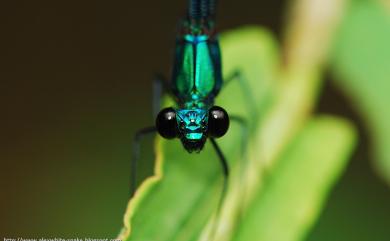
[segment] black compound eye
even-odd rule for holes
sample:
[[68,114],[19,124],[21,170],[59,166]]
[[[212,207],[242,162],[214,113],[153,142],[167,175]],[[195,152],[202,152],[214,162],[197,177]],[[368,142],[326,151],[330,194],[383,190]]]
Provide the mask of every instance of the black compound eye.
[[177,124],[176,117],[176,113],[174,109],[172,108],[166,108],[162,110],[161,110],[158,115],[156,119],[156,127],[159,134],[163,137],[167,139],[172,139],[178,136]]
[[209,112],[208,123],[208,132],[209,136],[218,138],[219,137],[223,137],[221,136],[225,135],[228,130],[229,126],[229,117],[227,113],[223,108],[217,106],[213,106],[215,107],[210,108]]

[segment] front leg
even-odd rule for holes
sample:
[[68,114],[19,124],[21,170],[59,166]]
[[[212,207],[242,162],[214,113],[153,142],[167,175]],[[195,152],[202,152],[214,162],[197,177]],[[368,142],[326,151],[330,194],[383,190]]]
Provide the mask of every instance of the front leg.
[[256,100],[253,95],[251,89],[245,76],[241,71],[237,70],[230,75],[226,78],[223,85],[223,89],[230,85],[233,81],[237,81],[245,99],[245,106],[247,107],[249,114],[254,115],[252,114],[257,113],[257,109],[255,104]]
[[157,131],[155,126],[151,126],[138,130],[134,136],[132,146],[131,170],[130,187],[130,198],[134,195],[136,188],[137,170],[137,166],[140,155],[140,145],[143,138],[151,134],[153,134]]
[[243,158],[245,150],[245,149],[247,145],[248,141],[249,130],[248,123],[246,119],[240,116],[234,115],[233,115],[229,117],[231,121],[236,123],[240,126],[241,130],[241,143],[240,147],[241,151],[241,155]]
[[171,96],[171,93],[169,89],[169,84],[167,80],[164,76],[160,74],[156,74],[153,81],[153,97],[152,101],[153,118],[156,118],[161,108],[161,102],[163,94],[170,94]]
[[217,143],[214,138],[210,138],[210,141],[218,157],[219,161],[221,165],[223,177],[223,184],[222,189],[219,200],[216,212],[216,215],[212,225],[213,225],[212,231],[210,232],[208,240],[213,240],[215,235],[215,232],[218,226],[218,221],[220,218],[221,210],[226,194],[228,186],[229,168],[229,166],[224,154],[223,153],[221,149]]

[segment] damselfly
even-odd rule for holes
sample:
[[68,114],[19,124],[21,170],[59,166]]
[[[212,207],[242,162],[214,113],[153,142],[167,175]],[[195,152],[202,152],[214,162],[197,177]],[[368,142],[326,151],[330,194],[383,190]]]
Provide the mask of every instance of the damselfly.
[[224,84],[235,78],[240,79],[237,72],[223,82],[221,56],[219,42],[215,26],[215,18],[216,0],[190,0],[187,15],[181,22],[177,36],[172,76],[169,83],[160,77],[156,79],[154,88],[155,106],[159,107],[159,101],[163,90],[174,99],[176,106],[163,109],[157,114],[155,125],[140,130],[136,133],[133,144],[132,173],[132,195],[135,189],[136,165],[139,158],[139,144],[142,137],[148,134],[158,132],[163,138],[170,139],[178,138],[189,153],[200,152],[208,139],[209,139],[218,156],[221,163],[224,176],[224,189],[225,189],[229,171],[228,163],[215,139],[224,136],[228,130],[230,121],[236,121],[242,125],[246,125],[241,117],[231,116],[221,107],[214,105],[215,99]]

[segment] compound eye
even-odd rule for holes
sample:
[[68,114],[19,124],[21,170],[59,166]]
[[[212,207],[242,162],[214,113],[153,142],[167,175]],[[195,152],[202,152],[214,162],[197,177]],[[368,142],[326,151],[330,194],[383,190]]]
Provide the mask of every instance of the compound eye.
[[209,136],[218,138],[219,137],[223,137],[221,136],[225,135],[228,130],[229,126],[229,117],[226,111],[222,108],[218,106],[213,106],[215,107],[210,108],[209,112],[208,123],[208,132]]
[[172,108],[166,108],[162,110],[161,110],[157,116],[156,121],[156,127],[159,134],[163,137],[167,139],[172,139],[178,136],[178,131],[177,127],[176,114],[175,110]]

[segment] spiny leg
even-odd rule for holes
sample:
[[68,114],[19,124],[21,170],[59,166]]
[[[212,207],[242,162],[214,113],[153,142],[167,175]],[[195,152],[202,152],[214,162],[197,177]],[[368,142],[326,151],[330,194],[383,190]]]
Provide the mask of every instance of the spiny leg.
[[[245,151],[247,146],[249,142],[248,137],[249,139],[250,123],[246,119],[240,116],[231,115],[230,118],[232,122],[237,122],[242,129],[241,144],[241,162],[239,166],[239,180],[238,187],[240,191],[240,200],[245,200],[246,193],[244,183],[245,177],[245,172],[247,169],[249,161],[247,156],[245,156]],[[250,87],[246,79],[241,71],[235,71],[232,75],[225,80],[224,85],[225,89],[234,80],[238,81],[238,83],[243,94],[245,101],[249,118],[257,119],[260,112],[259,108],[256,104],[256,100],[253,95]],[[239,204],[239,208],[237,214],[237,220],[241,219],[243,205]]]
[[210,138],[212,144],[218,156],[221,163],[222,169],[224,175],[225,183],[229,175],[229,169],[227,161],[222,152],[222,151],[219,146],[216,142],[214,138]]
[[152,105],[153,114],[153,118],[157,118],[156,117],[159,112],[161,108],[161,103],[162,97],[164,93],[169,93],[169,89],[167,80],[160,74],[156,74],[153,81],[153,101]]
[[245,149],[245,148],[248,142],[248,138],[249,130],[248,123],[246,119],[240,116],[234,115],[232,115],[229,117],[232,122],[235,122],[240,126],[241,130],[241,154],[243,157]]
[[233,80],[237,79],[238,76],[241,75],[240,71],[238,70],[236,70],[232,73],[226,78],[225,79],[223,83],[223,87],[226,88],[227,85],[228,87],[229,83],[231,83]]
[[224,177],[223,183],[223,187],[219,201],[216,213],[216,217],[213,225],[214,225],[211,232],[210,231],[210,236],[209,240],[213,240],[217,226],[217,222],[219,218],[222,205],[226,194],[228,182],[229,172],[229,168],[228,163],[222,151],[217,143],[214,138],[210,138],[211,143],[218,156],[222,169]]
[[231,121],[236,123],[240,126],[241,130],[241,140],[240,151],[240,155],[243,161],[243,165],[239,165],[240,169],[241,176],[243,176],[243,172],[245,169],[247,163],[247,159],[245,155],[245,151],[248,143],[249,129],[248,123],[245,118],[235,115],[231,115],[230,118]]
[[[157,130],[155,126],[150,126],[137,131],[133,139],[132,153],[131,166],[131,175],[130,186],[131,188],[130,193],[130,197],[133,196],[136,188],[137,168],[137,164],[139,159],[140,151],[140,143],[143,138],[148,135],[156,132]],[[160,74],[156,74],[153,81],[153,107],[152,105],[153,111],[153,118],[155,118],[159,112],[161,107],[161,101],[163,93],[169,93],[168,83],[164,77]]]
[[[230,119],[232,122],[236,122],[241,128],[241,153],[240,153],[242,164],[241,162],[239,166],[238,164],[239,170],[239,177],[238,184],[240,192],[240,200],[245,200],[246,194],[244,185],[245,173],[245,172],[248,162],[247,156],[245,156],[245,152],[248,142],[249,131],[248,122],[243,117],[234,115],[230,115]],[[236,219],[239,220],[241,219],[243,209],[243,207],[240,203],[238,211],[236,214]]]
[[133,140],[132,151],[131,168],[130,193],[130,197],[133,197],[136,188],[137,168],[137,166],[140,154],[140,143],[144,137],[150,134],[152,134],[156,132],[156,127],[152,126],[148,127],[138,130],[134,136]]
[[241,71],[237,70],[225,79],[223,86],[223,88],[225,88],[234,80],[238,81],[241,90],[245,99],[246,99],[246,103],[248,107],[248,111],[249,111],[251,115],[257,114],[257,110],[256,105],[255,106],[256,101],[253,95],[250,87],[248,84],[246,79],[244,75]]

